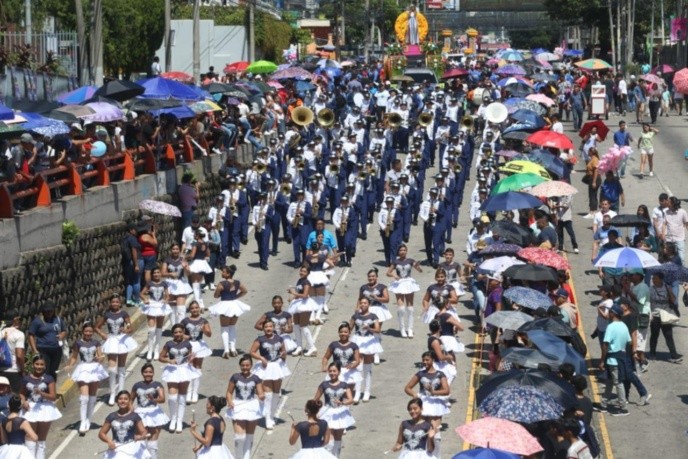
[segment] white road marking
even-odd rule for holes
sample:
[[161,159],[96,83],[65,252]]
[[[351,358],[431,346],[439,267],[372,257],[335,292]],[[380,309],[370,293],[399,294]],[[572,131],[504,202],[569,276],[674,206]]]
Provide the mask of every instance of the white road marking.
[[345,280],[350,270],[350,268],[346,267],[348,268],[345,268],[340,278],[337,283],[337,284],[340,282]]
[[278,418],[281,412],[286,404],[286,402],[289,397],[288,395],[283,395],[281,398],[281,400],[275,413],[275,417]]

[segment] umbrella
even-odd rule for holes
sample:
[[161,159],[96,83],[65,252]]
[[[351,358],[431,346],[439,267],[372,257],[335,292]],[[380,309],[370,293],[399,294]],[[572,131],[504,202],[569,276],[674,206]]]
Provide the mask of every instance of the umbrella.
[[79,105],[66,105],[53,110],[52,110],[48,116],[50,118],[70,123],[78,121],[80,119],[88,117],[89,115],[93,115],[95,112],[91,107]]
[[466,441],[476,446],[491,447],[521,455],[530,455],[543,450],[536,438],[529,433],[524,427],[517,423],[502,419],[491,417],[485,417],[470,422],[456,428],[455,432]]
[[[576,396],[572,385],[562,379],[552,372],[530,369],[523,370],[519,369],[515,369],[507,372],[498,372],[491,375],[483,380],[475,395],[477,403],[480,404],[491,393],[499,388],[511,386],[527,387],[534,387],[549,394],[561,405],[566,408],[574,406],[577,402]],[[533,322],[527,322],[528,325]]]
[[520,109],[525,109],[533,111],[540,115],[546,115],[547,109],[543,106],[534,101],[523,98],[515,97],[507,99],[502,103],[508,107],[509,113],[513,113]]
[[585,137],[589,133],[590,133],[593,127],[597,127],[597,133],[603,141],[609,133],[609,129],[606,125],[602,120],[595,120],[593,121],[589,121],[584,124],[580,130],[579,135],[581,138]]
[[533,320],[533,317],[520,311],[510,310],[512,311],[497,311],[492,313],[485,319],[487,324],[500,328],[510,330],[518,330],[524,324]]
[[53,137],[57,135],[70,133],[70,129],[68,125],[61,121],[48,118],[36,113],[21,113],[26,119],[28,121],[21,126],[22,130],[30,131],[39,135],[44,136]]
[[636,214],[618,214],[612,218],[611,222],[612,226],[619,227],[634,227],[647,226],[651,225],[651,221],[644,217],[640,216]]
[[560,363],[571,363],[575,368],[576,374],[587,374],[587,368],[585,358],[578,353],[575,349],[562,339],[544,330],[533,330],[526,332],[531,343],[535,345],[537,349],[547,356],[557,359]]
[[526,75],[527,73],[525,69],[521,66],[516,64],[508,64],[498,68],[493,72],[499,75]]
[[506,87],[512,85],[519,84],[523,84],[529,87],[533,87],[529,80],[524,77],[520,76],[509,76],[511,77],[502,78],[496,83],[498,87]]
[[545,179],[549,180],[550,176],[546,169],[540,165],[534,162],[525,160],[513,160],[500,167],[499,170],[505,172],[510,172],[516,174],[520,174],[529,173],[543,177]]
[[497,221],[491,225],[490,230],[493,234],[498,235],[503,238],[506,242],[510,242],[522,247],[529,245],[534,238],[533,232],[529,229],[510,221]]
[[604,60],[595,58],[585,60],[574,63],[574,65],[582,69],[591,70],[605,70],[613,67]]
[[24,127],[20,124],[5,124],[4,122],[0,122],[0,134],[10,134],[23,132],[25,131]]
[[532,87],[523,83],[519,82],[519,83],[510,84],[504,88],[506,92],[508,92],[511,96],[516,97],[525,97],[533,94],[534,90]]
[[675,73],[672,82],[676,89],[680,92],[684,94],[688,93],[688,68],[684,68]]
[[217,111],[221,111],[224,109],[214,102],[209,100],[202,101],[196,102],[189,107],[196,113],[204,113]]
[[572,268],[565,258],[551,250],[537,247],[528,247],[520,250],[516,255],[529,262],[549,266],[558,270],[568,270]]
[[525,109],[519,109],[508,115],[513,119],[527,126],[539,129],[545,126],[546,122],[543,117],[539,114],[531,110]]
[[448,70],[443,74],[441,78],[444,79],[448,79],[460,77],[464,76],[468,74],[468,70],[461,68],[453,68]]
[[[43,115],[47,115],[52,110],[61,106],[60,102],[41,100],[43,101],[31,101],[27,99],[19,100],[15,99],[10,106],[15,110],[23,112],[27,112],[38,113]],[[0,113],[2,110],[3,105],[0,104]]]
[[550,98],[540,93],[536,93],[538,94],[531,94],[527,96],[526,97],[527,100],[531,100],[543,105],[546,107],[550,107],[556,104],[556,102]]
[[516,244],[502,243],[495,243],[489,245],[483,249],[479,251],[479,255],[514,255],[522,248]]
[[187,73],[179,71],[170,71],[172,72],[167,72],[160,74],[160,77],[166,79],[187,83],[193,83],[194,81],[193,76]]
[[520,260],[516,259],[515,257],[509,256],[502,256],[485,260],[477,267],[481,270],[489,272],[493,272],[497,273],[501,272],[514,265],[525,264]]
[[583,55],[585,53],[581,50],[575,49],[569,49],[564,51],[564,56],[577,57],[579,57]]
[[300,92],[305,92],[314,90],[317,87],[311,83],[307,81],[297,81],[295,85],[296,90]]
[[514,150],[500,150],[494,153],[494,154],[498,156],[502,156],[508,158],[513,158],[518,155],[522,154]]
[[649,274],[660,273],[664,274],[664,280],[666,284],[672,284],[675,282],[688,282],[688,268],[671,262],[667,262],[660,265],[648,268],[644,271]]
[[138,97],[156,99],[167,99],[171,98],[187,100],[198,100],[205,97],[200,95],[189,86],[174,80],[161,77],[154,77],[156,78],[144,79],[137,81],[138,84],[144,87],[144,93]]
[[231,89],[231,85],[215,82],[210,83],[202,86],[202,89],[206,91],[211,94],[221,94],[226,92]]
[[163,114],[172,115],[179,119],[183,119],[192,118],[196,116],[196,112],[194,112],[189,106],[184,105],[180,106],[159,109],[150,111],[154,116],[158,117]]
[[499,57],[507,61],[520,61],[524,60],[523,56],[520,52],[512,50],[508,50],[500,55]]
[[341,67],[346,67],[355,66],[356,64],[354,61],[346,60],[340,63]]
[[520,459],[521,456],[505,451],[496,449],[488,448],[475,448],[477,449],[467,450],[459,453],[453,456],[451,459]]
[[120,120],[124,117],[122,110],[113,105],[102,102],[95,102],[89,103],[86,106],[92,109],[94,113],[83,118],[87,120],[97,122],[110,122]]
[[243,72],[249,67],[250,63],[246,61],[238,61],[233,63],[227,64],[223,70],[224,74],[233,73]]
[[514,385],[499,388],[485,398],[478,408],[481,413],[490,416],[528,424],[540,421],[558,419],[564,411],[563,407],[549,394],[532,386],[519,387]]
[[528,332],[532,330],[543,330],[561,338],[568,341],[568,340],[578,333],[559,318],[545,317],[528,322],[521,326],[517,331],[524,332]]
[[534,289],[520,286],[515,286],[507,289],[503,292],[503,296],[515,304],[529,309],[536,310],[541,308],[546,309],[554,304],[549,296]]
[[551,198],[552,197],[567,196],[575,194],[579,191],[568,183],[561,181],[548,181],[535,186],[527,192],[535,196]]
[[509,191],[491,196],[484,201],[480,207],[480,210],[485,211],[498,211],[518,209],[527,209],[540,207],[542,203],[538,198],[526,193],[514,191]]
[[675,70],[671,65],[665,64],[660,64],[662,65],[658,65],[651,70],[651,73],[656,74],[667,74],[675,72]]
[[139,209],[148,211],[157,214],[169,216],[174,217],[182,217],[181,212],[177,206],[163,202],[150,199],[144,199],[139,204]]
[[492,189],[491,194],[494,195],[508,191],[518,191],[523,189],[532,187],[547,180],[539,175],[531,173],[518,173],[507,177],[499,181]]
[[[531,134],[529,132],[518,130],[507,132],[501,137],[506,140],[523,141]],[[498,154],[500,153],[495,153]]]
[[341,68],[342,66],[340,63],[334,60],[330,59],[320,59],[316,64],[318,67],[323,68],[329,67],[334,68]]
[[60,102],[64,104],[79,104],[84,101],[91,98],[96,92],[98,88],[95,86],[86,85],[65,93],[58,95],[56,99]]
[[502,274],[505,276],[515,280],[536,281],[558,281],[558,275],[555,269],[545,266],[530,264],[526,264],[522,265],[517,265],[509,268]]
[[273,80],[286,79],[292,79],[290,78],[298,79],[313,79],[313,74],[304,69],[300,67],[290,67],[283,70],[280,70],[275,73],[269,78]]
[[641,75],[639,78],[648,82],[656,85],[661,86],[665,84],[664,80],[659,76],[652,73],[648,73],[648,74]]
[[555,175],[558,177],[564,177],[567,173],[567,167],[562,159],[548,150],[541,149],[537,149],[529,152],[518,159],[524,159],[541,165],[550,173]]
[[531,74],[531,79],[534,81],[540,81],[544,82],[551,81],[555,81],[557,78],[557,76],[548,74],[548,73],[539,72],[532,75]]
[[14,119],[15,115],[13,110],[0,103],[0,121],[10,120]]
[[145,89],[140,85],[130,81],[124,80],[112,80],[105,84],[96,91],[94,95],[97,96],[102,96],[117,101],[122,102],[138,96],[144,93]]
[[535,54],[535,59],[542,61],[556,61],[561,59],[561,56],[558,55],[550,52],[540,52],[542,53]]
[[561,150],[566,150],[575,148],[574,147],[572,142],[567,135],[547,130],[542,130],[532,134],[525,140],[533,144],[543,146],[549,148],[555,148]]
[[255,62],[254,62],[248,66],[246,70],[251,73],[256,74],[261,74],[270,73],[274,72],[277,68],[276,64],[272,62],[264,60],[260,60]]
[[524,348],[512,347],[502,351],[502,359],[526,369],[543,369],[542,365],[546,365],[550,369],[556,370],[562,362],[555,357],[550,356],[537,349],[531,348]]
[[639,249],[623,247],[624,248],[613,249],[606,252],[597,260],[594,266],[601,268],[614,268],[633,269],[640,268],[642,269],[654,266],[659,266],[660,264],[651,254]]
[[282,89],[285,87],[277,81],[268,81],[267,84],[269,86],[276,89]]
[[131,111],[150,111],[182,106],[184,101],[177,99],[146,99],[137,97],[127,104],[127,108]]

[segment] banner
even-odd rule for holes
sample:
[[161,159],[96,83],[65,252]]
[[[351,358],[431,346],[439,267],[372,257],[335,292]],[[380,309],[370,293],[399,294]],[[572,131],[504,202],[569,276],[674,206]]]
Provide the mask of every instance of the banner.
[[671,21],[671,31],[670,40],[673,42],[686,40],[688,21],[688,19],[684,18],[672,18]]

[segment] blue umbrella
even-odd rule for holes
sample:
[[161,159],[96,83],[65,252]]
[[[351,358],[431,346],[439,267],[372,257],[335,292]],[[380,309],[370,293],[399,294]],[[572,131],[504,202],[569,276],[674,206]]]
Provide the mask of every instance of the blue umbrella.
[[486,246],[487,247],[479,251],[479,255],[515,255],[521,248],[519,245],[506,243],[497,243]]
[[500,58],[505,60],[508,61],[521,61],[524,59],[522,54],[517,51],[510,50],[505,52],[500,55]]
[[307,81],[296,81],[295,88],[298,92],[305,92],[310,91],[315,89],[315,86],[311,83]]
[[536,49],[531,49],[531,54],[533,55],[537,55],[542,53],[549,52],[547,49],[541,48],[534,48]]
[[60,102],[64,104],[79,104],[93,97],[98,88],[95,86],[88,86],[83,86],[69,92],[64,93],[58,96],[57,99]]
[[585,53],[581,50],[574,49],[570,49],[563,52],[564,56],[577,57],[579,57],[583,55]]
[[178,119],[193,118],[196,114],[190,107],[183,105],[178,107],[164,108],[160,109],[151,111],[154,116],[158,117],[162,114],[175,115]]
[[170,98],[188,100],[200,100],[205,98],[199,95],[191,86],[172,80],[159,77],[154,78],[138,80],[136,83],[144,87],[145,91],[140,97],[144,98],[161,99],[166,99]]
[[518,109],[513,113],[509,116],[520,123],[530,126],[530,127],[539,129],[545,126],[546,123],[543,117],[537,113],[531,110],[525,109]]
[[505,372],[497,372],[482,380],[480,386],[476,392],[475,397],[479,405],[485,398],[500,387],[515,386],[532,386],[551,395],[560,404],[565,408],[574,407],[577,403],[575,391],[572,385],[554,373],[547,371],[543,371],[531,369],[522,370],[520,369],[515,369]]
[[639,268],[642,269],[661,265],[653,256],[643,250],[625,247],[623,248],[613,249],[603,253],[595,262],[594,266],[600,268],[622,268],[627,270]]
[[522,456],[514,454],[513,453],[501,450],[489,448],[475,448],[477,449],[466,450],[455,455],[450,459],[520,459]]
[[553,302],[549,296],[531,288],[517,286],[509,288],[503,292],[503,296],[514,303],[526,308],[536,310],[541,308],[545,309],[553,305]]
[[[529,131],[531,133],[541,129],[540,127],[535,127],[529,124],[525,123],[519,123],[515,123],[511,125],[502,131],[502,138],[506,134],[517,132]],[[527,138],[530,134],[526,132],[521,140]],[[519,154],[511,157],[513,158],[523,156]],[[505,137],[506,139],[510,139],[512,137]]]
[[483,202],[480,208],[483,211],[493,212],[506,210],[538,208],[542,206],[542,202],[537,198],[527,193],[510,191],[491,196]]
[[525,97],[535,92],[533,88],[526,84],[521,82],[517,82],[519,83],[514,83],[510,84],[505,87],[506,92],[515,97]]
[[485,398],[478,408],[481,413],[490,416],[522,423],[528,424],[540,421],[557,419],[562,415],[564,408],[549,394],[533,386],[505,386],[497,389]]
[[550,358],[555,359],[560,363],[571,363],[575,368],[576,374],[587,374],[587,368],[585,358],[579,354],[576,350],[562,339],[544,330],[532,330],[527,332],[528,338],[541,353]]
[[494,73],[501,75],[512,75],[512,76],[516,75],[523,76],[527,74],[525,69],[519,65],[515,64],[508,64],[498,68]]
[[0,104],[0,121],[5,120],[10,120],[14,119],[15,115],[13,110],[9,108],[2,104]]
[[565,176],[566,172],[566,166],[562,160],[546,150],[538,149],[530,151],[527,155],[523,155],[523,159],[535,162],[543,166],[547,171],[556,175],[561,178]]
[[28,120],[22,126],[25,130],[30,131],[43,136],[53,137],[57,135],[70,133],[70,127],[64,122],[48,118],[36,113],[22,113],[22,116]]
[[662,264],[658,266],[651,267],[646,269],[647,273],[651,274],[660,272],[664,274],[664,279],[665,283],[669,284],[673,284],[675,282],[688,282],[688,268],[671,262],[667,262]]

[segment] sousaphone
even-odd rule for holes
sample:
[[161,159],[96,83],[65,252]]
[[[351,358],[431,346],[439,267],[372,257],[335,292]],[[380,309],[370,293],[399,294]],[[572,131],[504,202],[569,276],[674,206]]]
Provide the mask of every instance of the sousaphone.
[[300,126],[304,127],[310,125],[314,120],[314,114],[312,110],[303,106],[301,106],[294,109],[291,114],[291,118],[294,123]]
[[485,112],[485,119],[490,122],[495,124],[499,124],[503,122],[507,119],[508,115],[508,108],[503,104],[499,102],[493,102],[486,107]]

